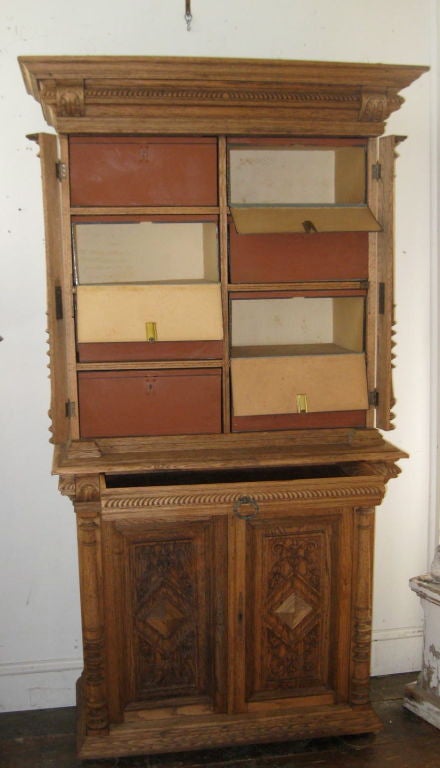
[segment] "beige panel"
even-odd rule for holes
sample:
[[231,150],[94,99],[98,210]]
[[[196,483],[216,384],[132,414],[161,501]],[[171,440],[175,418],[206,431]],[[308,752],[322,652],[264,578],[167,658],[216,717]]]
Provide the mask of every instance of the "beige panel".
[[143,221],[122,223],[81,223],[74,226],[77,267],[79,282],[83,284],[120,283],[190,280],[218,280],[217,226],[213,222],[159,222]]
[[333,302],[333,339],[335,343],[349,350],[360,352],[364,350],[364,307],[365,303],[363,297],[344,297],[342,298],[335,298]]
[[231,204],[282,204],[329,203],[335,202],[335,154],[333,150],[325,149],[268,148],[260,149],[237,148],[230,151],[230,181],[231,187],[230,196]]
[[204,223],[202,226],[203,248],[204,270],[204,278],[208,281],[212,281],[214,282],[219,280],[219,264],[218,241],[218,237],[217,226],[211,223]]
[[235,300],[231,301],[232,315],[232,346],[288,344],[332,342],[333,321],[332,298],[323,297],[315,298],[293,297],[278,299],[251,299]]
[[366,409],[368,405],[366,379],[365,356],[361,354],[315,356],[235,358],[231,359],[231,369],[233,404],[233,411],[235,416],[280,414],[297,412],[296,398],[298,394],[306,394],[309,412],[337,411]]
[[231,211],[236,228],[239,234],[277,233],[290,232],[306,232],[307,222],[311,222],[318,232],[347,231],[380,231],[380,225],[366,205],[346,206],[340,206],[259,207],[233,207]]
[[335,150],[335,202],[339,204],[357,204],[365,202],[366,188],[366,155],[364,147],[342,147]]
[[79,343],[94,342],[146,341],[145,322],[153,322],[157,323],[157,341],[199,340],[217,340],[222,338],[222,315],[220,286],[216,284],[189,284],[177,285],[146,285],[79,286],[77,290],[77,319],[78,339]]

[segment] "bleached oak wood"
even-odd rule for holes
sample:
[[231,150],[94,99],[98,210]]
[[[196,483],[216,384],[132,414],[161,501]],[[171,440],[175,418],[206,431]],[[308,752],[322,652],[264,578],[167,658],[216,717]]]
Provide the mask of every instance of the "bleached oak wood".
[[[427,70],[423,67],[317,62],[195,58],[25,56],[19,61],[28,91],[39,101],[47,120],[61,134],[59,159],[54,137],[40,137],[45,205],[54,452],[53,471],[60,476],[60,492],[72,498],[77,514],[85,669],[78,686],[78,752],[83,759],[241,744],[377,731],[381,726],[368,701],[374,508],[382,502],[387,481],[399,473],[397,462],[406,455],[372,428],[375,413],[362,384],[362,425],[366,411],[368,428],[312,428],[230,433],[230,366],[231,358],[229,306],[231,299],[251,300],[294,297],[367,297],[365,356],[369,391],[379,388],[378,427],[390,427],[392,300],[392,166],[394,139],[378,142],[388,116],[403,103],[399,92]],[[72,273],[71,223],[156,220],[175,221],[207,217],[218,222],[224,346],[211,357],[154,358],[109,360],[77,357],[74,277]],[[360,168],[368,137],[366,201],[382,231],[369,236],[369,263],[367,275],[365,239],[351,238],[357,249],[350,273],[341,273],[333,252],[328,271],[320,273],[320,263],[338,239],[320,244],[319,254],[296,281],[283,262],[291,246],[282,251],[276,284],[264,268],[264,283],[254,283],[248,269],[245,284],[233,283],[229,272],[231,213],[228,204],[228,137],[235,135],[244,146],[257,139],[266,147],[301,141],[302,146],[336,147],[336,154],[353,157]],[[76,382],[114,373],[116,380],[142,379],[142,372],[161,378],[208,376],[222,372],[222,434],[82,438]],[[142,163],[148,162],[149,146],[172,146],[209,145],[210,173],[207,196],[200,198],[190,179],[191,194],[178,205],[104,205],[131,199],[114,197],[116,182],[101,200],[95,190],[84,196],[76,177],[74,202],[95,201],[96,205],[70,205],[69,148],[97,135],[102,146],[125,146],[131,133]],[[365,181],[338,161],[338,189],[345,203],[357,202]],[[340,316],[336,341],[365,351],[359,334],[345,328],[353,319]],[[155,200],[143,195],[144,166],[136,166],[138,202]],[[61,286],[64,316],[58,320],[54,288]],[[141,393],[137,412],[130,416],[135,432],[145,404]],[[158,415],[159,425],[171,412],[170,397]],[[371,179],[371,165],[381,160],[381,178]],[[384,315],[378,293],[381,281],[385,286]],[[118,175],[131,182],[124,165]],[[251,215],[262,226],[261,210]],[[258,349],[245,349],[250,361]],[[54,165],[62,160],[57,181]],[[73,403],[67,419],[65,401]],[[325,368],[320,375],[325,390]]]

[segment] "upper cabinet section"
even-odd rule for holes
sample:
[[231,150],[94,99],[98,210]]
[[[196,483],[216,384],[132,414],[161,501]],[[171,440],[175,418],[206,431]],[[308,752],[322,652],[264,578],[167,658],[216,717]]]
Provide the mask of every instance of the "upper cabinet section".
[[229,201],[235,225],[239,234],[253,234],[295,232],[379,231],[380,226],[366,204],[367,153],[365,144],[344,145],[325,142],[319,144],[283,143],[274,144],[269,141],[262,143],[254,142],[241,145],[231,145],[229,151]]
[[51,57],[27,56],[19,59],[28,91],[41,103],[47,121],[61,133],[81,134],[152,134],[237,135],[358,136],[369,137],[382,135],[388,116],[400,107],[403,98],[398,93],[428,69],[423,66],[239,59],[131,57]]

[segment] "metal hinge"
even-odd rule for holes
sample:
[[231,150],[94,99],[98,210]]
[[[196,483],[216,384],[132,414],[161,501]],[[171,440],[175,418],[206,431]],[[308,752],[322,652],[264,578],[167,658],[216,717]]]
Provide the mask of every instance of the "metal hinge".
[[76,405],[74,401],[67,400],[65,404],[65,414],[67,418],[71,418],[75,416],[76,414]]
[[55,165],[56,169],[56,178],[60,181],[64,181],[67,177],[67,164],[61,161],[57,161]]
[[381,179],[382,175],[382,168],[381,163],[377,162],[373,164],[372,165],[372,178],[376,180],[377,180]]
[[384,315],[385,311],[385,284],[384,282],[380,282],[378,286],[378,312],[380,315]]
[[379,393],[377,389],[374,389],[368,393],[368,401],[369,405],[374,407],[378,407],[379,403]]
[[62,294],[62,290],[60,286],[55,286],[55,315],[57,320],[63,320],[63,307]]

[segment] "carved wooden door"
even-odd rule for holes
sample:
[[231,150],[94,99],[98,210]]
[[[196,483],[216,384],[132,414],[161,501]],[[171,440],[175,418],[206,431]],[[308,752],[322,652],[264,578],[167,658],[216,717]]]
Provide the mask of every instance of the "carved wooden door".
[[142,514],[142,519],[126,516],[116,522],[104,522],[104,594],[105,612],[108,618],[108,668],[111,720],[121,720],[125,709],[155,709],[158,717],[173,707],[176,713],[183,707],[186,714],[204,714],[225,709],[225,606],[227,569],[226,564],[226,516],[204,515],[200,510],[198,515],[168,516]]
[[347,699],[349,675],[348,665],[350,634],[350,580],[352,564],[351,543],[352,518],[350,509],[289,510],[288,506],[275,505],[272,510],[269,505],[238,523],[243,552],[243,567],[237,575],[238,593],[237,616],[244,630],[236,636],[238,649],[236,677],[238,684],[235,699],[236,709],[257,712],[277,704],[281,698],[286,706],[304,705],[306,700],[310,703],[328,704]]

